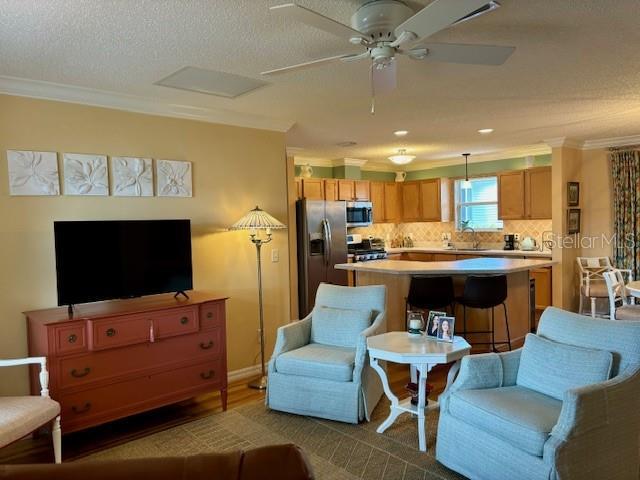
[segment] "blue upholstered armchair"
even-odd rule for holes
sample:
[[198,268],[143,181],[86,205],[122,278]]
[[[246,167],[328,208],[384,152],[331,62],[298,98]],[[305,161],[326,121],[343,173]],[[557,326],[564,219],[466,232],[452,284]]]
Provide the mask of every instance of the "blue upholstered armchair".
[[366,337],[386,331],[385,316],[386,286],[349,287],[321,284],[317,291],[314,309],[306,318],[279,328],[274,352],[269,363],[269,375],[266,402],[271,409],[353,423],[370,418],[370,413],[379,401],[383,391],[379,377],[370,366],[367,358]]
[[536,335],[528,334],[523,348],[508,353],[472,355],[463,359],[459,375],[448,391],[440,397],[440,415],[436,447],[436,458],[450,468],[473,479],[509,480],[518,479],[637,479],[639,470],[640,402],[640,322],[622,322],[594,319],[550,307],[543,313]]

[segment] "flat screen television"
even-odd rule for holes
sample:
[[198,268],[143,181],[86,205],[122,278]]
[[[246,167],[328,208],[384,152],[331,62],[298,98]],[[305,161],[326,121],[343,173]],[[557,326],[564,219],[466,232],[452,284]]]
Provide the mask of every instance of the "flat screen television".
[[182,292],[193,289],[190,220],[128,220],[124,221],[54,221],[58,305],[70,305],[103,300],[135,297],[170,292]]

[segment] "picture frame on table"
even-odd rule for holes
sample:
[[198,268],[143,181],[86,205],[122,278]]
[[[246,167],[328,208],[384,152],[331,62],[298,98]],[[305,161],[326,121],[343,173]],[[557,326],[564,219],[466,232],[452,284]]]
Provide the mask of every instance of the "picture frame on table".
[[581,215],[581,210],[577,208],[572,209],[568,209],[567,214],[567,234],[575,234],[580,233]]
[[427,337],[437,338],[438,331],[440,323],[440,318],[448,316],[446,312],[436,311],[430,311],[428,317],[427,325],[426,328],[425,333]]
[[567,203],[569,207],[575,207],[579,206],[579,200],[580,186],[579,182],[567,182]]
[[439,323],[437,336],[437,340],[444,342],[453,343],[454,335],[455,321],[455,317],[443,316],[439,318]]

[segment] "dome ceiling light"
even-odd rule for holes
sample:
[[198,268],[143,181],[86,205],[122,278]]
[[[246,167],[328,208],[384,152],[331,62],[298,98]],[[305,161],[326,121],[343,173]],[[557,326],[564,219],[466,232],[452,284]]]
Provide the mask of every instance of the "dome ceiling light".
[[417,157],[414,155],[407,154],[406,149],[399,149],[397,154],[388,157],[389,160],[395,164],[400,165],[404,165],[409,163]]

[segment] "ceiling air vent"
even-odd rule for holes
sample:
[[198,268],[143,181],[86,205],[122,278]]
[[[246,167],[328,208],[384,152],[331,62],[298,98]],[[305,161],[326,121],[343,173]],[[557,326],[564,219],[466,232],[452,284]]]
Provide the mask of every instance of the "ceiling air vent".
[[267,82],[224,72],[209,70],[189,66],[183,68],[154,84],[157,85],[205,94],[230,98],[234,98],[254,90],[268,84]]

